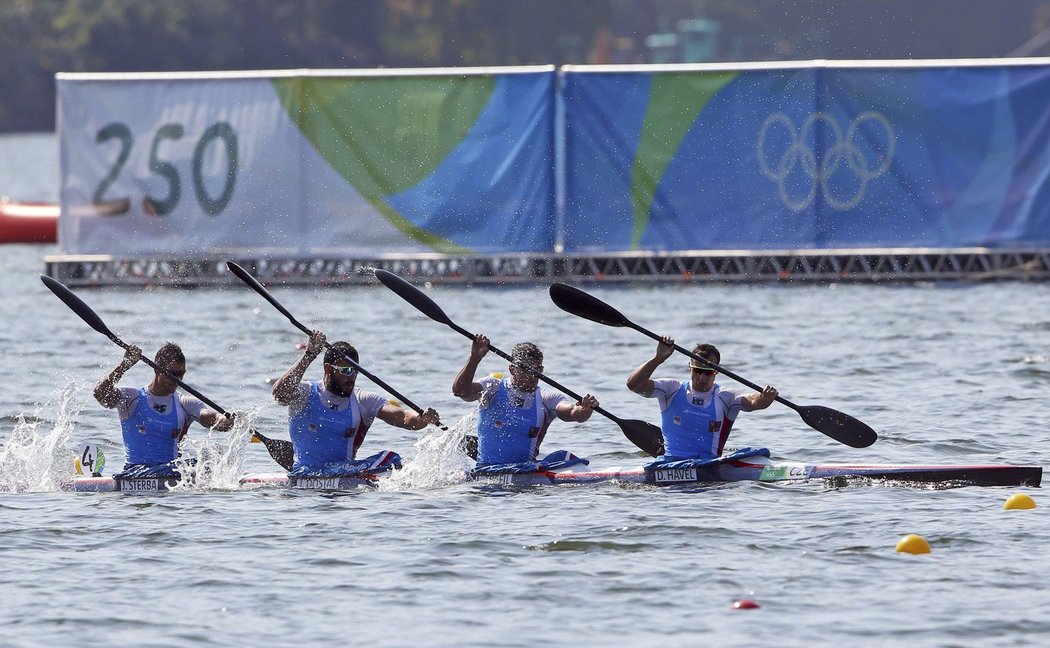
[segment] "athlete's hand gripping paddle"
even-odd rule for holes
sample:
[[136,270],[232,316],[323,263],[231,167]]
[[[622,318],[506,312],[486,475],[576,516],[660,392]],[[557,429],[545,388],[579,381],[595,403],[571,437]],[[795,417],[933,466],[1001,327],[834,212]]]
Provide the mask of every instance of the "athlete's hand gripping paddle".
[[[41,275],[42,282],[64,303],[92,328],[126,350],[130,346],[112,332],[95,312],[84,302],[65,286],[53,278]],[[293,451],[291,442],[266,438],[255,430],[251,430],[252,435],[262,443],[275,461],[287,470],[291,470],[293,463]],[[228,412],[182,380],[143,355],[141,359],[145,364],[169,377],[187,392],[195,396],[218,413],[228,417]]]
[[[819,406],[801,406],[777,395],[776,400],[796,411],[807,425],[837,441],[855,448],[863,448],[872,445],[877,440],[877,434],[871,427],[851,416],[830,408]],[[610,305],[583,291],[562,283],[554,283],[549,290],[551,298],[558,307],[572,314],[607,326],[631,328],[657,341],[662,341],[661,337],[631,321]],[[676,344],[674,349],[707,366],[757,391],[763,391],[758,385]]]
[[[375,269],[375,275],[378,280],[430,318],[444,324],[473,341],[475,335],[454,323],[435,302],[417,288],[398,276],[385,270]],[[644,421],[621,419],[598,406],[594,411],[610,419],[620,427],[626,437],[638,447],[651,456],[660,456],[663,452],[663,438],[660,428]],[[579,401],[582,397],[541,373],[525,365],[519,365],[525,370],[569,396]],[[513,363],[513,357],[490,345],[488,350]]]

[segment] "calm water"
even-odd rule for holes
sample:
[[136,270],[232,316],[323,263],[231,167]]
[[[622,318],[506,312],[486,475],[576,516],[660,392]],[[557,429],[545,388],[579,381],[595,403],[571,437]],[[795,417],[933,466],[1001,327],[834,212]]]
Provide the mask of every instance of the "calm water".
[[[213,435],[194,427],[187,449],[214,465],[213,480],[197,489],[162,495],[70,494],[55,490],[77,448],[90,440],[107,451],[111,473],[123,462],[116,416],[93,402],[90,388],[120,359],[120,349],[83,323],[39,283],[48,246],[10,246],[0,249],[4,389],[0,393],[0,484],[29,492],[0,494],[0,645],[482,645],[795,646],[847,643],[860,646],[1044,645],[1050,635],[1047,500],[1039,489],[1027,489],[1042,508],[1004,512],[1003,501],[1019,489],[969,488],[941,491],[865,486],[735,484],[699,489],[659,489],[613,485],[505,490],[457,484],[463,460],[447,451],[451,435],[408,433],[377,423],[363,450],[396,449],[408,460],[403,476],[380,491],[339,494],[236,489],[236,475],[277,469],[260,445],[247,445],[245,430]],[[721,346],[725,366],[758,383],[772,383],[797,404],[824,404],[852,414],[880,431],[880,442],[862,451],[842,446],[807,427],[785,406],[741,416],[730,446],[763,445],[787,460],[1050,464],[1045,401],[1050,385],[1050,285],[1019,285],[589,288],[640,324],[676,336],[683,345],[706,339]],[[296,359],[303,336],[256,294],[239,285],[205,290],[86,290],[78,293],[119,336],[152,352],[166,339],[180,342],[188,355],[187,381],[271,435],[286,439],[284,413],[269,397],[270,382]],[[428,292],[457,324],[487,333],[504,351],[523,338],[545,348],[547,373],[574,390],[595,392],[608,410],[624,418],[659,419],[655,404],[625,391],[626,374],[651,354],[655,344],[634,331],[601,327],[556,310],[542,288],[438,288]],[[468,340],[419,314],[384,287],[305,290],[274,288],[273,293],[298,319],[358,345],[364,365],[418,403],[437,407],[446,421],[468,426],[471,407],[450,397],[450,382],[470,349]],[[24,199],[53,199],[57,191],[52,137],[0,137],[0,193]],[[642,458],[611,422],[596,416],[586,425],[555,424],[543,448],[566,448],[590,457],[594,467],[639,464]],[[918,557],[894,553],[894,545],[907,532],[926,536],[934,553]],[[658,375],[683,375],[685,359],[672,359]],[[149,374],[140,364],[124,384],[143,385]],[[757,601],[758,610],[732,610],[740,597]],[[490,355],[482,370],[505,367]]]

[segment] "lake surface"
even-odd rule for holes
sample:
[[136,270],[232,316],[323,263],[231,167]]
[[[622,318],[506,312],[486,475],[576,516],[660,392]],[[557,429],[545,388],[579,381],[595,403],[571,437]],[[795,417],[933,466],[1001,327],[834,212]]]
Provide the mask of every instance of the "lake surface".
[[[933,490],[880,486],[731,484],[699,488],[657,488],[617,485],[504,489],[460,483],[466,461],[448,448],[472,422],[472,407],[451,397],[451,381],[468,354],[469,340],[425,317],[382,286],[318,289],[272,287],[272,292],[299,320],[358,346],[363,365],[420,405],[436,407],[453,430],[412,433],[375,423],[361,454],[394,448],[406,459],[406,470],[380,490],[340,494],[237,488],[239,474],[278,470],[260,445],[247,443],[246,423],[286,439],[286,414],[270,397],[271,384],[298,356],[305,337],[257,294],[240,285],[193,290],[100,289],[77,292],[116,334],[152,354],[166,339],[181,343],[189,360],[186,381],[245,420],[231,435],[192,428],[184,449],[210,463],[214,475],[199,486],[168,494],[72,494],[56,490],[83,443],[96,443],[108,454],[108,474],[123,465],[118,420],[90,396],[94,383],[120,361],[121,350],[74,315],[38,281],[49,246],[0,247],[4,390],[0,395],[0,486],[24,491],[0,494],[0,645],[145,645],[619,646],[778,645],[1040,646],[1050,637],[1047,500],[1040,489],[984,488]],[[705,340],[720,346],[724,366],[759,384],[771,383],[796,404],[821,404],[849,413],[877,429],[881,440],[868,449],[850,449],[807,427],[792,410],[779,405],[740,417],[728,445],[769,447],[778,459],[830,462],[1050,464],[1045,401],[1050,389],[1050,284],[584,287],[648,329],[674,336],[684,347]],[[427,292],[459,326],[486,333],[503,351],[527,338],[544,348],[546,373],[575,391],[593,393],[616,416],[659,422],[656,404],[625,389],[626,374],[652,354],[656,344],[635,331],[603,327],[557,310],[542,287],[435,287]],[[0,136],[0,196],[52,200],[57,194],[53,136]],[[592,468],[638,465],[645,461],[614,424],[596,415],[585,425],[554,423],[543,450],[568,449],[590,458]],[[897,554],[894,545],[909,532],[923,535],[933,547],[929,556]],[[1024,490],[1041,506],[1031,511],[1003,511],[1006,497]],[[656,376],[684,377],[686,358],[669,359]],[[150,372],[140,363],[125,378],[124,385],[144,385]],[[506,369],[492,354],[481,363],[483,372]],[[755,600],[759,609],[733,610],[737,599]],[[319,378],[319,361],[306,374]]]

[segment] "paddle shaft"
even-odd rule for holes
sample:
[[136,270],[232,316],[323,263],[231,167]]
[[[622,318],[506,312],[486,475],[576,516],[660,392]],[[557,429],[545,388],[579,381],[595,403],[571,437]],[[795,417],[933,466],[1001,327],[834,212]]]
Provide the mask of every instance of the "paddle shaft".
[[[678,351],[729,377],[730,378],[747,386],[760,393],[763,388],[756,384],[724,368],[718,364],[699,355],[677,344],[673,344],[673,348]],[[632,328],[657,341],[662,343],[663,338],[653,332],[646,329],[630,321],[624,322]],[[778,395],[775,399],[785,405],[796,411],[799,411],[799,406],[792,402]]]
[[[454,323],[435,302],[417,288],[401,278],[386,270],[375,269],[375,275],[378,280],[431,319],[448,326],[474,342],[475,335]],[[627,438],[640,449],[653,456],[658,456],[663,453],[663,438],[660,428],[640,420],[623,420],[599,407],[594,410],[616,423]],[[579,401],[583,400],[579,395],[534,369],[516,361],[509,355],[490,345],[488,349],[510,362]]]
[[[51,277],[41,276],[43,283],[64,303],[96,331],[104,335],[117,345],[127,350],[130,346],[111,331],[97,314],[97,313],[65,286]],[[292,446],[290,442],[270,439],[250,428],[251,433],[262,441],[274,460],[287,469],[291,469]],[[156,371],[160,372],[172,379],[186,391],[199,399],[215,411],[225,416],[230,416],[226,410],[180,379],[145,356],[140,356],[141,360]]]
[[[778,395],[775,399],[794,410],[807,425],[836,440],[852,447],[862,448],[869,446],[877,440],[878,435],[871,427],[851,416],[823,406],[799,406]],[[556,283],[550,286],[550,296],[558,307],[572,314],[607,326],[631,328],[662,343],[661,337],[631,321],[613,307],[585,292],[566,284]],[[673,349],[681,352],[706,366],[719,371],[756,391],[762,391],[759,386],[709,360],[674,344]]]
[[[292,467],[293,447],[290,441],[268,438],[251,427],[249,432],[263,443],[271,457],[280,465],[289,471]],[[195,396],[211,408],[224,416],[229,416],[228,412],[195,389],[178,378],[143,355],[140,359],[152,368],[164,374],[173,380],[186,391]],[[127,345],[114,335],[109,334],[110,339],[120,346],[126,349]]]
[[[286,309],[272,295],[257,279],[236,263],[228,260],[227,265],[232,272],[264,298],[280,312],[297,328],[307,335],[311,335],[312,331],[300,322]],[[425,411],[385,382],[370,372],[349,356],[342,353],[342,357],[360,372],[417,413],[421,414]],[[326,341],[325,348],[330,350],[333,346]]]
[[[50,277],[41,276],[42,282],[72,310],[94,329],[108,338],[117,345],[127,350],[130,346],[110,330],[96,313],[91,308],[64,285]],[[147,357],[143,355],[139,358],[146,364],[155,370],[169,377],[186,391],[199,399],[211,408],[224,416],[229,415],[227,411],[184,382],[164,368],[159,366]]]
[[[538,371],[526,365],[515,360],[508,354],[490,344],[489,350],[504,359],[523,369],[529,373],[535,376],[540,380],[552,386],[573,398],[578,402],[582,400],[582,396],[578,394]],[[470,339],[474,339],[475,335],[451,321],[444,322],[452,329]],[[602,415],[619,424],[622,420],[599,406],[593,410]]]
[[[421,414],[425,411],[419,406],[400,393],[388,384],[363,367],[351,357],[346,354],[340,354],[342,358],[352,365],[363,375],[367,377],[374,383],[378,385],[399,400],[419,414]],[[299,328],[309,336],[312,332],[297,321],[292,320],[293,324]],[[326,349],[333,349],[332,344],[326,341],[324,345]]]
[[[271,456],[279,465],[290,471],[292,467],[293,446],[290,441],[271,439],[263,435],[251,427],[248,431],[262,442]],[[230,415],[227,411],[192,387],[146,357],[142,355],[141,360],[150,367],[164,374],[173,380],[186,391],[195,396],[215,411],[225,416]],[[120,346],[126,349],[127,345],[113,334],[109,338]]]

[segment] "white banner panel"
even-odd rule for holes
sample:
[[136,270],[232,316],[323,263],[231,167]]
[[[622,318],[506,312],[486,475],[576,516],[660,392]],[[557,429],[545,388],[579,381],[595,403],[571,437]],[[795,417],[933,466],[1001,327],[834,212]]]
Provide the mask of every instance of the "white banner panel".
[[[62,253],[176,257],[233,254],[246,251],[277,256],[303,255],[330,248],[369,250],[384,247],[416,252],[430,249],[405,237],[324,161],[301,135],[267,78],[175,79],[169,81],[124,79],[84,80],[59,78],[59,135],[62,185],[59,242]],[[310,205],[310,194],[321,205]]]

